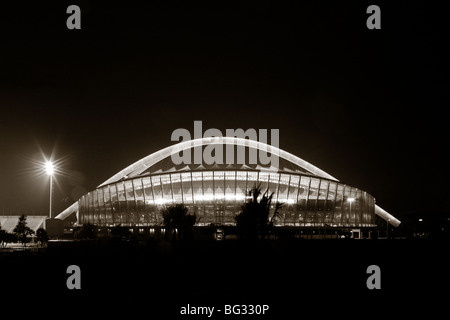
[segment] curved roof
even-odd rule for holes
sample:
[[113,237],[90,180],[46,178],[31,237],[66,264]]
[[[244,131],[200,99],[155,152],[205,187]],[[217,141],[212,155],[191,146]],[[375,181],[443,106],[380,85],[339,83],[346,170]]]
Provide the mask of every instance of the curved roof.
[[[179,143],[165,148],[151,154],[135,162],[117,173],[99,185],[101,187],[120,180],[138,176],[160,161],[165,159],[184,150],[207,145],[216,144],[229,144],[237,146],[253,148],[273,154],[277,155],[281,158],[286,160],[302,168],[311,174],[320,177],[336,181],[340,181],[324,171],[302,159],[290,153],[276,147],[258,141],[235,137],[212,137],[210,138],[203,138],[185,141]],[[375,213],[396,227],[400,224],[400,221],[377,205],[375,205]],[[56,218],[61,219],[65,219],[74,212],[78,212],[78,202],[76,202],[59,214]],[[273,168],[277,170],[278,168]]]
[[136,177],[146,170],[160,161],[184,150],[207,145],[216,144],[226,144],[244,147],[255,148],[255,149],[278,155],[279,157],[288,161],[304,169],[311,174],[324,178],[338,181],[338,180],[324,171],[294,155],[278,148],[255,140],[233,137],[213,137],[211,138],[203,138],[185,141],[179,143],[162,149],[139,160],[122,170],[98,186],[99,187],[127,178]]

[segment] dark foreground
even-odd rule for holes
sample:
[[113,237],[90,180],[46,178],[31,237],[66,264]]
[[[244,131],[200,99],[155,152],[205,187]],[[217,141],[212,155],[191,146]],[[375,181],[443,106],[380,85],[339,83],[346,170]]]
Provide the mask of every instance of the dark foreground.
[[[127,244],[108,246],[83,243],[54,246],[41,253],[17,252],[0,255],[1,299],[2,310],[11,309],[20,318],[42,315],[47,319],[80,318],[117,319],[123,317],[127,319],[206,319],[209,315],[180,315],[181,307],[214,307],[216,311],[210,319],[260,319],[351,318],[382,317],[415,318],[421,315],[431,318],[445,311],[448,303],[449,277],[448,247],[445,241],[408,240],[281,240],[250,244],[227,240],[222,242],[208,242],[196,243],[187,248],[167,247],[157,243],[136,246]],[[265,315],[224,315],[225,305],[269,305]],[[81,289],[67,289],[66,282],[69,276],[66,272],[69,265],[78,265],[81,271]],[[366,269],[371,265],[378,265],[381,271],[381,289],[368,289],[366,282],[369,275]]]

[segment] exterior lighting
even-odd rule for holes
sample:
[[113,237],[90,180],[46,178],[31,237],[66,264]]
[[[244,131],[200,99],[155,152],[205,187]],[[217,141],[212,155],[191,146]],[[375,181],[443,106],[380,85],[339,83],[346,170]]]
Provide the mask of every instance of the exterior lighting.
[[49,217],[51,220],[52,216],[52,183],[54,171],[54,166],[52,162],[51,161],[47,161],[45,164],[45,170],[48,175],[49,175],[50,179],[50,189],[49,211]]
[[47,174],[51,176],[54,174],[54,166],[52,162],[51,161],[47,161],[45,164],[45,169]]

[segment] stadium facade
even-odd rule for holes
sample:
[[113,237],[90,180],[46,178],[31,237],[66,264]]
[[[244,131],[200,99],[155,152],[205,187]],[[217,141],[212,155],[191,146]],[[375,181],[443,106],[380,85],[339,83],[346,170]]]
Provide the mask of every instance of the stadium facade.
[[[284,204],[275,225],[281,227],[307,228],[312,227],[341,228],[368,228],[375,227],[375,215],[380,216],[394,226],[398,226],[400,221],[377,205],[374,196],[363,190],[342,183],[332,176],[311,164],[285,151],[261,142],[235,137],[218,137],[197,139],[181,142],[158,151],[132,164],[119,172],[82,197],[55,218],[63,220],[75,213],[77,217],[77,224],[91,223],[103,227],[118,225],[134,227],[152,227],[161,226],[163,222],[161,210],[164,206],[176,203],[183,203],[199,218],[197,226],[216,225],[233,225],[235,215],[239,213],[248,190],[256,186],[273,194],[273,203],[280,202]],[[175,165],[171,157],[175,154],[196,148],[203,148],[212,144],[221,146],[230,145],[234,147],[276,153],[279,157],[278,167],[245,164]]]

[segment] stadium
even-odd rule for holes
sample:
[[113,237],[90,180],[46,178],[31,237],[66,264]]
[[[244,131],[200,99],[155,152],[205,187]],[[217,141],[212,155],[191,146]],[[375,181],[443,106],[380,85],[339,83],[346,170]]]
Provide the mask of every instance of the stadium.
[[[234,218],[240,211],[248,190],[257,186],[273,195],[273,203],[279,202],[283,204],[281,211],[274,223],[277,228],[304,230],[321,228],[335,234],[334,230],[353,230],[358,236],[364,231],[376,227],[376,215],[397,228],[400,221],[377,205],[374,196],[356,187],[346,185],[322,170],[290,153],[259,141],[233,137],[217,137],[183,141],[155,152],[133,163],[102,183],[55,217],[62,220],[76,214],[76,224],[81,225],[88,223],[101,227],[111,227],[117,225],[128,226],[133,231],[143,233],[154,232],[155,228],[163,226],[162,208],[170,204],[183,203],[198,217],[196,226],[233,226],[235,222]],[[209,164],[175,165],[172,159],[173,155],[196,148],[204,148],[212,144],[221,147],[230,146],[248,150],[266,151],[279,156],[278,167],[266,166],[259,164]]]

